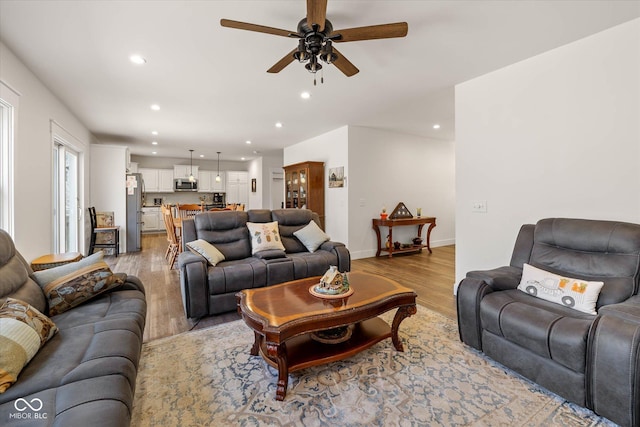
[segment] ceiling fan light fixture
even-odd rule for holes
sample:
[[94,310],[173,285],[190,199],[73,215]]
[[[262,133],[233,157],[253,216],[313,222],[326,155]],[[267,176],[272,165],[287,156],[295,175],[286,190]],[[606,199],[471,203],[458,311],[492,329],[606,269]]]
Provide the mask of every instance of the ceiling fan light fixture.
[[322,69],[322,65],[318,62],[316,57],[312,55],[310,60],[305,66],[306,69],[310,72],[315,74],[318,71]]
[[322,61],[328,64],[332,64],[338,57],[333,50],[332,44],[331,40],[327,40],[321,51],[320,58]]
[[299,44],[297,50],[293,55],[295,59],[302,63],[308,61],[310,56],[306,49],[305,40],[301,38],[299,41]]

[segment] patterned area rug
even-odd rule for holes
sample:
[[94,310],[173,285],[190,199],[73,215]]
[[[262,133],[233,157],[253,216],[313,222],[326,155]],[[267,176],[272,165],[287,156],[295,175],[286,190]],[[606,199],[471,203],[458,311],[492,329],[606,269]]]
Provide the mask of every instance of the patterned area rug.
[[[396,352],[388,339],[349,359],[291,373],[286,398],[281,402],[275,400],[277,373],[258,356],[248,355],[254,336],[242,320],[144,343],[132,418],[132,426],[434,426],[614,426],[609,421],[552,394],[460,343],[455,322],[419,306],[418,313],[401,324],[400,335],[404,342],[405,352]],[[390,321],[391,312],[382,317]]]

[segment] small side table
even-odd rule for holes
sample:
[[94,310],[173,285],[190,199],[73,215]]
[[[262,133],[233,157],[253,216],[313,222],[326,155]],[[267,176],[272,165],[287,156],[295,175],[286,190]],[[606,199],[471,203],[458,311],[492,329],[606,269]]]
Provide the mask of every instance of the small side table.
[[55,267],[69,263],[78,261],[83,258],[82,254],[77,252],[67,252],[69,253],[55,254],[50,254],[42,256],[37,258],[31,262],[31,267],[33,271],[38,271],[47,269]]

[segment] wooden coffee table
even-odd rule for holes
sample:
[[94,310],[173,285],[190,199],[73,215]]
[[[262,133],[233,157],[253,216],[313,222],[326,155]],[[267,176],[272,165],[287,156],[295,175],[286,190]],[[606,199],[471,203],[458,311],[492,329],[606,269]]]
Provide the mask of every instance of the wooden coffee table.
[[[264,288],[244,290],[237,294],[238,311],[248,326],[254,331],[255,339],[250,355],[261,354],[268,364],[278,369],[276,400],[283,400],[286,394],[289,372],[339,360],[352,356],[387,338],[391,338],[396,351],[405,351],[398,335],[399,324],[406,318],[416,313],[416,293],[394,281],[377,275],[359,272],[348,273],[350,286],[354,289],[354,293],[346,298],[330,299],[316,297],[310,294],[309,288],[319,282],[320,277],[307,278]],[[327,344],[312,338],[311,333],[328,330],[353,325],[350,339],[336,344]],[[391,326],[377,316],[396,308],[397,309]]]

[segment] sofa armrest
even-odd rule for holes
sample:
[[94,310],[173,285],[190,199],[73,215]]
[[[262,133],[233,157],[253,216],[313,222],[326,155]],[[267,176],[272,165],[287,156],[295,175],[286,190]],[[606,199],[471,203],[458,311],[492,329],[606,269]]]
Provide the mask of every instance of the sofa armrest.
[[587,352],[587,386],[591,391],[587,405],[597,413],[620,425],[638,425],[640,421],[640,296],[634,296],[621,303],[608,305],[600,308],[596,319],[589,334]]
[[131,275],[127,275],[125,281],[124,285],[121,287],[116,289],[132,290],[136,290],[141,292],[145,295],[145,291],[144,286],[141,280],[136,276]]
[[350,271],[351,260],[349,251],[343,243],[331,241],[328,241],[321,244],[318,250],[324,250],[329,252],[333,252],[336,254],[338,261],[337,269],[341,272],[346,272]]
[[487,282],[479,278],[467,277],[461,281],[458,287],[456,298],[458,325],[460,340],[470,346],[478,350],[482,351],[480,308],[480,304],[485,295],[494,291],[492,287],[487,284]]
[[207,262],[202,256],[189,252],[182,252],[178,257],[178,263],[180,274],[180,280],[183,303],[185,313],[188,318],[199,318],[208,315],[208,287]]
[[520,268],[509,266],[504,266],[490,270],[469,271],[466,276],[468,278],[473,278],[482,280],[494,290],[516,289],[520,282],[522,274],[522,269]]

